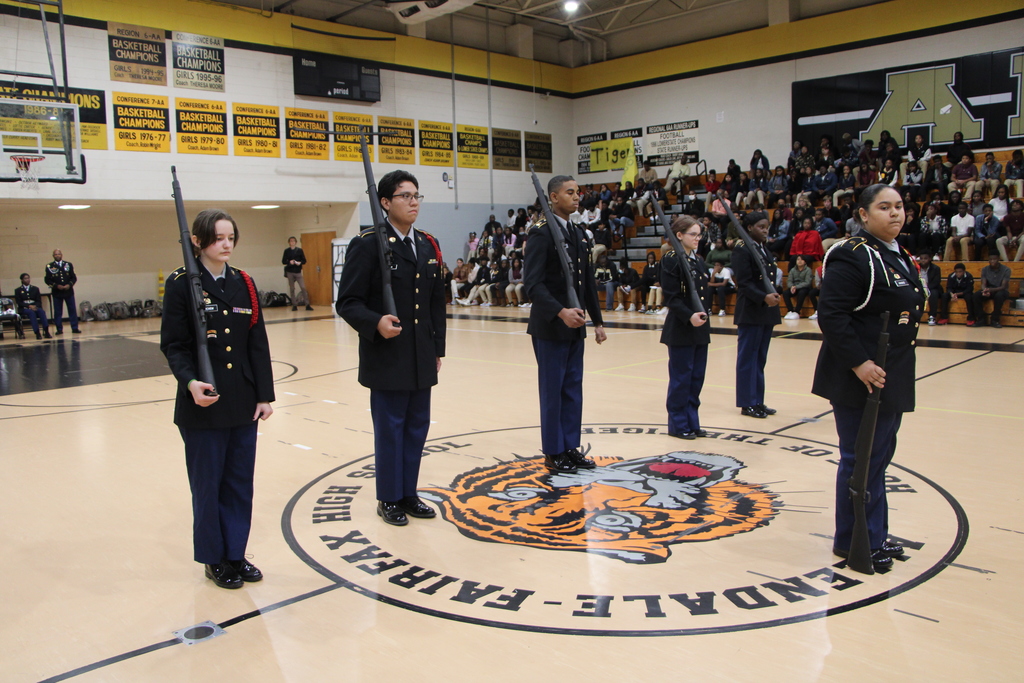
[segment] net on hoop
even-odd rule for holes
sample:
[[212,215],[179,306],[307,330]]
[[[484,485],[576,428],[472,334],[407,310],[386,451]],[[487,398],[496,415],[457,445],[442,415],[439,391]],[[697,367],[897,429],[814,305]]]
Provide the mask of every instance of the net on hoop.
[[28,154],[22,155],[11,155],[11,159],[15,162],[16,168],[24,188],[29,189],[34,189],[38,188],[38,171],[33,166],[34,163],[45,159],[44,155]]

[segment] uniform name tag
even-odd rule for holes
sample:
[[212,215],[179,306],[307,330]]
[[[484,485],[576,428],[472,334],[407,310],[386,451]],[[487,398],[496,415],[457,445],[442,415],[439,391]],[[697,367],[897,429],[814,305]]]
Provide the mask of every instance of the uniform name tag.
[[211,303],[204,306],[204,310],[207,312],[215,312],[219,310],[219,306],[220,305]]
[[252,315],[252,308],[246,308],[232,307],[232,313],[250,315]]

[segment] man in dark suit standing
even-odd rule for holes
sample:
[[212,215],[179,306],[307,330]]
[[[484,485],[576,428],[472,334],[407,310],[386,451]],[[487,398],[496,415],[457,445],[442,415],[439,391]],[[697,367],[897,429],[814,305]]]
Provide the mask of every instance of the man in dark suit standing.
[[297,246],[297,241],[295,237],[289,237],[288,242],[289,247],[283,253],[282,262],[289,289],[289,297],[292,303],[292,312],[297,310],[297,301],[295,297],[295,285],[298,285],[300,293],[305,299],[307,312],[314,310],[310,303],[308,292],[304,284],[302,269],[307,261],[302,249]]
[[73,286],[77,283],[77,277],[72,264],[63,260],[61,249],[54,249],[53,254],[53,261],[46,266],[44,282],[51,287],[54,312],[55,335],[63,335],[63,308],[66,302],[68,309],[68,314],[73,334],[80,333]]
[[335,310],[359,333],[359,383],[369,388],[375,447],[377,512],[389,525],[407,525],[407,517],[432,518],[436,513],[417,496],[417,483],[421,456],[429,428],[431,387],[436,384],[445,350],[445,295],[440,252],[434,236],[414,228],[422,197],[418,191],[418,182],[412,174],[399,170],[384,175],[377,185],[380,203],[387,215],[387,235],[392,266],[391,277],[397,316],[385,314],[378,238],[374,229],[365,231],[349,243]]
[[[527,332],[531,335],[538,364],[542,446],[546,465],[551,471],[575,473],[577,468],[590,469],[595,467],[594,462],[579,452],[582,415],[582,389],[585,328],[585,311],[578,308],[570,308],[566,279],[547,220],[543,219],[529,231],[524,256],[524,283],[532,304]],[[594,321],[596,342],[601,345],[607,338],[598,301],[589,244],[584,229],[568,220],[579,204],[579,187],[571,176],[555,176],[547,183],[548,200],[565,242],[578,299]]]
[[764,404],[765,383],[764,374],[773,327],[781,322],[779,309],[780,295],[769,288],[755,259],[761,259],[770,282],[774,286],[777,268],[765,245],[769,223],[768,215],[763,212],[752,212],[744,217],[748,232],[754,243],[734,249],[731,261],[738,293],[736,301],[734,319],[738,329],[738,341],[736,371],[736,405],[741,408],[741,415],[764,419],[777,412]]

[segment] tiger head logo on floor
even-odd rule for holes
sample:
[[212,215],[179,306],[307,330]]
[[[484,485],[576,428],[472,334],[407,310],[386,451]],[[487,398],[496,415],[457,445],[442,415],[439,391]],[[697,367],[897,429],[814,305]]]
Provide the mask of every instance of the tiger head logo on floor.
[[595,457],[597,468],[572,474],[549,473],[540,457],[526,458],[469,471],[456,477],[449,488],[421,488],[421,496],[438,504],[444,518],[455,525],[463,535],[478,540],[547,549],[595,553],[635,564],[663,563],[671,555],[671,544],[719,539],[766,525],[775,516],[774,495],[764,487],[734,480],[743,463],[729,456],[685,451],[630,460],[611,457]]

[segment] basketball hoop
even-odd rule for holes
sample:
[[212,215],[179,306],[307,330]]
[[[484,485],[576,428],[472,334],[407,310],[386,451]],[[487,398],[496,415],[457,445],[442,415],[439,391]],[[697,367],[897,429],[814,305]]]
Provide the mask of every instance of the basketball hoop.
[[17,171],[22,183],[23,188],[30,189],[38,189],[38,170],[32,167],[34,163],[45,159],[45,156],[33,154],[24,154],[22,155],[11,155],[10,157],[15,163]]

